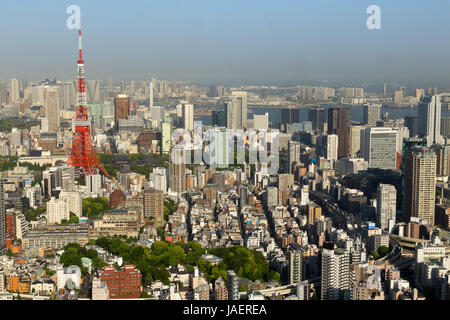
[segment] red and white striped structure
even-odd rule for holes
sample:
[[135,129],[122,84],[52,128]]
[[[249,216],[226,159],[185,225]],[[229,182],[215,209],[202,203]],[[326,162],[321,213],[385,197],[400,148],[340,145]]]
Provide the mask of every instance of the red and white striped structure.
[[99,161],[92,144],[90,132],[90,122],[88,116],[86,96],[85,74],[84,73],[85,69],[82,53],[81,30],[79,30],[79,58],[77,64],[77,97],[76,114],[73,123],[75,130],[73,138],[71,152],[68,161],[68,165],[82,169],[84,175],[89,175],[94,174],[94,166],[97,166],[108,178],[109,175],[103,166]]

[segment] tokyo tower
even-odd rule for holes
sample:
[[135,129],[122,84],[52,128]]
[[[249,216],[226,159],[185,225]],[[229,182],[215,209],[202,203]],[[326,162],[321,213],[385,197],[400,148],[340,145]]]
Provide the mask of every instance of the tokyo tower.
[[108,178],[109,175],[99,160],[93,148],[90,133],[90,122],[88,116],[86,97],[86,90],[84,70],[85,69],[82,54],[81,29],[79,31],[79,58],[77,64],[77,101],[75,118],[73,121],[75,128],[72,144],[71,152],[68,161],[68,165],[82,169],[84,175],[89,175],[94,174],[94,166],[97,166]]

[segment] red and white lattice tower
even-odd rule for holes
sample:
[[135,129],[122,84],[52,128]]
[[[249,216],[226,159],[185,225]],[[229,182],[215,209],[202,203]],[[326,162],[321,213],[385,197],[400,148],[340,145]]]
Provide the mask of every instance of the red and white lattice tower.
[[77,101],[75,118],[73,122],[75,129],[73,139],[71,152],[68,161],[68,165],[82,169],[84,175],[90,175],[94,173],[94,166],[97,166],[108,178],[109,175],[103,166],[99,161],[97,156],[93,148],[90,133],[90,122],[88,116],[86,97],[86,93],[85,76],[84,72],[85,68],[82,56],[81,31],[79,29],[79,58],[77,64]]

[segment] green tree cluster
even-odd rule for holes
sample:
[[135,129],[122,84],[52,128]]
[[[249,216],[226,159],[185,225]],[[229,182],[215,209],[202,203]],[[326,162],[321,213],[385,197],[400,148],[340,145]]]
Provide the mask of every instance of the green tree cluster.
[[86,216],[90,218],[93,218],[101,216],[104,212],[108,210],[109,206],[109,201],[107,198],[103,197],[99,197],[93,198],[91,197],[87,197],[82,200],[83,212],[83,216]]
[[27,221],[29,221],[29,222],[36,219],[37,218],[43,213],[46,211],[46,208],[42,207],[34,209],[32,208],[24,212],[24,215]]

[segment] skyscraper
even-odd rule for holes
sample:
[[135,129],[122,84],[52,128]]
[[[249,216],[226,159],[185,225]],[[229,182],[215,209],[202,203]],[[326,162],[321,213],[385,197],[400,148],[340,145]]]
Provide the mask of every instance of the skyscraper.
[[369,127],[364,130],[361,130],[361,136],[360,140],[361,144],[360,153],[362,158],[369,163],[369,168],[375,168],[396,170],[396,158],[397,136],[397,131],[391,128],[377,127]]
[[98,80],[87,80],[87,99],[88,103],[99,102],[100,102],[100,84]]
[[285,108],[281,109],[281,119],[282,123],[286,124],[299,123],[300,121],[299,113],[299,109],[298,108],[288,107],[290,108]]
[[165,118],[161,128],[161,153],[163,154],[167,154],[169,153],[172,146],[172,140],[171,142],[172,136],[172,128],[173,130],[172,123],[172,118],[168,117],[170,118]]
[[149,105],[150,111],[153,107],[153,82],[150,82],[149,85]]
[[319,141],[318,152],[319,150],[319,155],[327,159],[328,160],[332,160],[337,161],[338,157],[338,136],[335,134],[325,134],[320,136]]
[[320,107],[315,107],[317,108],[312,108],[308,110],[308,119],[312,124],[313,131],[314,130],[318,130],[325,131],[324,125],[327,121],[327,113],[325,109]]
[[[396,219],[396,203],[397,193],[395,188],[393,185],[385,184],[379,184],[377,188],[377,199],[376,218],[377,226],[382,229],[388,229],[389,225],[394,226]],[[388,221],[391,220],[391,223]]]
[[6,252],[6,206],[5,202],[4,185],[4,179],[0,179],[0,255],[4,255]]
[[338,134],[338,158],[347,157],[350,155],[351,130],[350,113],[350,109],[341,107],[339,108],[332,108],[328,109],[328,134]]
[[182,109],[183,127],[185,130],[192,131],[194,130],[194,108],[193,104],[185,103],[184,102]]
[[418,133],[420,137],[426,138],[427,142],[427,146],[431,146],[433,144],[442,144],[443,140],[440,129],[441,123],[441,103],[439,95],[424,95],[421,99],[418,106]]
[[374,126],[379,119],[380,121],[381,104],[372,104],[368,103],[364,105],[364,124]]
[[405,171],[404,184],[404,217],[408,222],[412,216],[422,219],[426,219],[432,226],[434,223],[435,197],[436,187],[436,155],[434,151],[428,148],[421,146],[415,146],[406,150],[404,167]]
[[288,276],[288,283],[291,284],[297,283],[302,281],[303,251],[298,243],[291,243],[287,251]]
[[321,279],[321,300],[338,300],[349,299],[350,295],[349,259],[349,252],[341,247],[335,250],[323,249],[322,254]]
[[172,192],[176,192],[179,195],[186,191],[186,167],[184,159],[184,150],[180,149],[172,150],[175,155],[174,157],[170,156],[169,171],[169,187]]
[[130,97],[124,94],[120,94],[114,98],[115,112],[115,122],[116,130],[118,130],[118,126],[119,120],[123,119],[127,119],[130,114]]
[[45,117],[48,121],[48,130],[55,132],[59,129],[60,125],[60,105],[59,88],[55,86],[49,86],[45,88],[44,94],[45,112]]
[[145,189],[143,195],[143,211],[145,219],[152,219],[155,223],[155,227],[161,227],[165,225],[164,216],[164,194],[162,191],[154,189]]
[[288,155],[287,160],[288,172],[292,174],[292,164],[296,161],[298,165],[299,163],[300,165],[301,145],[301,144],[297,141],[289,141],[288,144]]
[[242,129],[247,127],[247,92],[243,91],[233,91],[231,98],[231,102],[225,102],[225,111],[227,119],[227,129]]
[[17,102],[20,98],[19,83],[18,79],[11,79],[10,82],[10,93],[9,95],[11,103],[13,103]]

